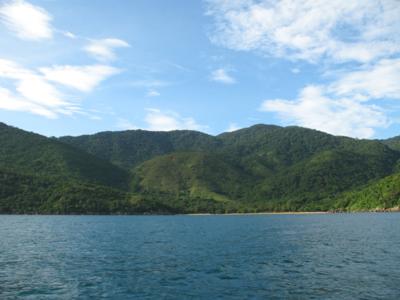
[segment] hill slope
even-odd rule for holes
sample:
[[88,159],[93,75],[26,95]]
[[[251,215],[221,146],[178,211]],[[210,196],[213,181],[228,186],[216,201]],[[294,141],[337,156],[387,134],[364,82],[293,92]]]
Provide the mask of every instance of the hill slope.
[[382,143],[386,145],[390,148],[394,150],[400,151],[400,136],[396,136],[385,140],[381,140]]
[[23,174],[42,175],[48,177],[54,177],[65,180],[73,178],[73,179],[111,186],[117,188],[126,189],[128,185],[129,175],[127,171],[119,168],[107,161],[102,160],[83,151],[71,146],[60,142],[54,139],[50,139],[40,135],[28,132],[0,123],[0,168],[14,171]]
[[115,189],[109,187],[71,180],[58,180],[54,178],[22,174],[12,171],[0,170],[0,213],[53,213],[60,214],[83,213],[125,213],[129,208],[128,197],[125,192]]
[[373,210],[386,210],[390,209],[399,210],[400,204],[400,174],[394,174],[373,182],[365,186],[361,187],[349,192],[345,192],[337,198],[334,207],[340,210],[352,211]]
[[86,152],[113,163],[123,168],[130,169],[151,158],[173,152],[178,151],[206,151],[217,148],[219,143],[215,138],[206,134],[194,131],[187,131],[155,132],[140,130],[131,130],[119,132],[103,132],[92,135],[86,135],[75,137],[61,137],[60,141],[78,148]]
[[[400,152],[380,141],[362,140],[334,136],[314,130],[297,127],[283,127],[267,125],[257,125],[236,131],[215,136],[193,131],[152,132],[140,130],[117,132],[108,132],[76,137],[48,138],[0,124],[0,212],[95,213],[167,213],[259,211],[316,210],[345,209],[351,207],[359,209],[375,207],[376,203],[359,191],[367,186],[369,192],[381,189],[377,181],[394,176],[391,182],[395,182]],[[351,201],[343,200],[344,195],[353,195]],[[398,187],[393,183],[393,193]]]

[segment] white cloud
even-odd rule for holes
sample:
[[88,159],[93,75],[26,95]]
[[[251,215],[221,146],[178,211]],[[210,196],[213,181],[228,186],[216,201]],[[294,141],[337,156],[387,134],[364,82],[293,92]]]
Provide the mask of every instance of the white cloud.
[[21,39],[28,40],[39,40],[52,38],[53,30],[50,23],[52,19],[51,15],[41,7],[35,6],[23,0],[16,0],[7,2],[0,7],[0,18],[3,24],[4,24]]
[[194,130],[200,130],[206,128],[206,127],[198,124],[193,118],[183,117],[176,113],[171,111],[162,111],[158,109],[147,109],[147,114],[145,118],[145,122],[147,123],[149,130],[158,131],[162,131],[181,130],[185,129]]
[[389,125],[389,121],[382,110],[378,107],[373,105],[366,105],[349,98],[333,98],[327,95],[324,87],[318,86],[307,86],[301,92],[298,98],[294,101],[290,101],[281,99],[265,100],[262,104],[260,110],[263,111],[278,113],[281,118],[286,122],[291,122],[301,126],[321,130],[332,134],[363,138],[368,138],[373,137],[375,128],[380,127],[385,127]]
[[[82,92],[90,92],[104,80],[120,72],[117,68],[103,64],[73,66],[69,65],[56,65],[40,68],[36,70],[24,67],[13,61],[0,58],[0,79],[6,79],[1,81],[0,92],[0,109],[27,112],[51,118],[56,118],[61,114],[65,115],[80,114],[93,118],[97,117],[82,110],[79,104],[66,100],[66,96],[62,92],[61,85]],[[24,0],[0,0],[0,22],[22,39],[27,40],[40,40],[52,38],[55,32],[71,39],[81,38],[73,33],[51,27],[52,17],[47,11]],[[114,49],[122,47],[129,47],[128,43],[119,39],[109,38],[101,40],[91,40],[85,50],[100,60],[111,60],[115,58]],[[69,94],[67,99],[76,98],[74,94]]]
[[298,68],[292,68],[291,71],[293,74],[297,74],[301,72],[302,71]]
[[147,89],[146,96],[147,97],[157,97],[161,96],[159,89],[171,85],[171,83],[166,81],[154,79],[146,79],[142,80],[130,81],[129,85],[135,88],[142,88]]
[[236,81],[232,76],[228,74],[228,71],[222,68],[215,70],[211,73],[211,80],[222,83],[227,84],[232,84],[236,83]]
[[126,130],[134,130],[139,128],[128,120],[127,119],[119,118],[117,122],[117,126],[119,129]]
[[235,123],[230,123],[228,128],[227,131],[227,132],[231,132],[241,129],[241,127],[240,127]]
[[64,96],[49,80],[55,81],[64,85],[72,87],[81,91],[90,91],[102,80],[116,72],[116,69],[104,66],[90,66],[84,67],[59,66],[48,68],[42,68],[41,70],[45,75],[38,73],[33,70],[25,68],[12,61],[8,60],[0,59],[0,78],[4,78],[11,81],[15,89],[15,92],[0,86],[2,99],[1,100],[0,109],[20,111],[28,112],[50,118],[55,118],[59,115],[85,114],[78,104],[65,100]]
[[400,2],[396,0],[357,0],[353,1],[339,0],[335,1],[317,0],[282,0],[278,1],[264,0],[239,0],[235,1],[219,0],[208,0],[208,14],[215,19],[215,27],[211,39],[219,44],[235,50],[256,51],[269,55],[291,59],[301,59],[313,62],[327,58],[336,61],[351,61],[368,62],[381,57],[387,57],[400,51],[400,36],[398,31],[400,27]]
[[154,90],[149,90],[146,95],[148,97],[157,97],[161,95],[158,91]]
[[146,88],[156,88],[165,87],[171,85],[171,83],[166,81],[160,80],[148,79],[146,79],[142,80],[131,81],[129,85],[133,87]]
[[56,66],[40,68],[40,72],[44,74],[44,76],[47,80],[59,83],[63,85],[77,89],[84,92],[89,92],[93,90],[99,83],[107,78],[120,72],[120,70],[116,68],[110,66],[102,65],[78,66]]
[[68,31],[64,31],[63,34],[64,36],[69,38],[71,39],[75,39],[78,37],[73,33]]
[[61,99],[61,96],[57,89],[56,89],[43,78],[31,70],[23,68],[14,62],[7,60],[0,59],[0,77],[10,79],[15,82],[16,91],[25,99],[30,102],[43,106],[56,108],[57,107],[65,106],[69,103]]
[[50,110],[44,107],[23,99],[16,96],[10,91],[4,88],[0,87],[0,109],[12,111],[16,111],[29,112],[38,115],[53,119],[57,117],[57,114]]
[[58,107],[63,106],[67,104],[67,102],[61,99],[61,95],[60,92],[45,80],[41,77],[33,74],[32,75],[25,77],[19,79],[16,90],[23,96],[27,99],[33,102],[44,106],[51,107]]
[[400,59],[383,59],[375,64],[364,66],[359,70],[345,73],[341,78],[331,84],[329,88],[330,92],[343,96],[349,96],[361,100],[380,99],[384,98],[391,99],[400,99]]
[[[291,101],[284,99],[267,100],[262,103],[261,110],[277,113],[284,121],[337,134],[359,137],[372,137],[376,128],[386,127],[391,122],[379,105],[371,105],[370,100],[387,100],[400,99],[400,37],[399,33],[400,23],[400,2],[396,0],[359,0],[351,1],[339,0],[335,1],[317,0],[237,0],[233,1],[223,0],[208,0],[208,15],[214,18],[215,24],[211,37],[213,42],[234,50],[250,51],[264,55],[283,58],[291,61],[302,60],[323,65],[331,77],[327,83],[304,87],[297,98]],[[295,74],[301,72],[296,67],[290,70]]]
[[281,118],[285,121],[335,134],[366,138],[373,137],[374,129],[388,126],[390,122],[384,111],[377,105],[368,105],[368,101],[375,100],[400,99],[400,59],[383,59],[373,64],[362,65],[357,71],[340,72],[336,80],[324,85],[304,87],[295,101],[279,99],[264,101],[260,110],[278,113]]
[[126,47],[130,47],[130,45],[126,42],[122,40],[114,38],[106,38],[108,39],[95,40],[91,40],[89,44],[84,48],[84,50],[95,58],[101,61],[111,61],[115,59],[116,58],[115,53],[115,49],[118,48]]

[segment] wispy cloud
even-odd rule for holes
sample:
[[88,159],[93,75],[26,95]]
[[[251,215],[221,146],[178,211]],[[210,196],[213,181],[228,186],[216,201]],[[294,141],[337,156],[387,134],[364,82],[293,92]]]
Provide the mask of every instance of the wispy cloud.
[[297,74],[301,72],[302,71],[298,68],[292,68],[291,71],[293,74]]
[[134,124],[129,121],[129,120],[123,118],[119,118],[117,121],[117,128],[124,130],[134,130],[139,128]]
[[149,90],[146,95],[148,97],[157,97],[161,95],[160,92],[159,92],[155,90]]
[[266,54],[295,60],[300,59],[312,62],[327,58],[336,61],[353,61],[366,62],[398,52],[400,48],[400,37],[398,33],[400,26],[400,6],[398,0],[374,1],[355,0],[350,2],[344,1],[287,0],[276,1],[262,0],[258,1],[246,0],[235,1],[217,0],[208,0],[208,15],[213,17],[215,21],[215,27],[211,39],[216,43],[235,50],[252,51],[258,51]]
[[98,60],[103,61],[111,61],[116,58],[115,51],[118,48],[131,47],[127,42],[120,39],[112,38],[106,38],[108,39],[95,40],[91,40],[89,44],[84,48],[85,51]]
[[47,80],[51,81],[73,88],[77,89],[84,92],[89,92],[93,90],[99,83],[111,76],[119,73],[121,71],[114,67],[103,65],[75,66],[64,65],[66,66],[58,66],[46,67],[40,68],[40,71],[44,76]]
[[53,119],[57,117],[57,114],[50,109],[40,105],[34,103],[22,97],[19,97],[12,93],[10,90],[0,87],[0,109],[12,111],[28,112],[34,114],[42,116],[48,118]]
[[[60,92],[42,76],[34,71],[23,67],[12,61],[0,59],[0,78],[4,78],[12,80],[14,82],[15,90],[15,94],[7,89],[2,88],[2,94],[3,98],[1,107],[4,109],[10,109],[24,111],[28,111],[32,113],[54,118],[59,114],[71,114],[79,110],[77,106],[65,100]],[[16,102],[14,103],[5,104],[8,102]]]
[[0,109],[28,112],[39,115],[51,118],[56,118],[59,114],[70,115],[78,113],[84,114],[79,104],[66,100],[65,96],[54,83],[56,83],[84,92],[90,92],[104,79],[119,72],[116,68],[98,65],[92,66],[56,66],[45,68],[39,68],[40,72],[30,69],[21,66],[15,62],[8,60],[0,59],[0,78],[4,78],[12,81],[14,87],[14,91],[0,86],[2,93]]
[[228,132],[232,132],[240,129],[242,128],[235,123],[230,123],[226,131]]
[[153,79],[145,79],[141,80],[135,80],[130,82],[129,85],[133,87],[144,88],[156,88],[165,87],[171,85],[171,83],[163,80]]
[[300,93],[297,99],[291,101],[283,99],[264,100],[260,108],[261,111],[273,112],[278,113],[284,122],[289,123],[294,123],[306,127],[321,130],[332,134],[364,138],[368,138],[373,137],[375,127],[387,127],[390,123],[383,110],[374,105],[367,105],[346,97],[340,98],[334,98],[327,94],[324,86],[306,86]]
[[330,92],[340,95],[354,97],[360,100],[381,99],[387,98],[388,99],[400,99],[400,58],[396,59],[385,59],[381,60],[376,63],[362,66],[357,70],[344,73],[338,80],[332,83],[329,87]]
[[298,98],[292,101],[283,99],[267,100],[262,103],[261,110],[278,113],[282,119],[304,126],[322,130],[334,134],[346,135],[356,137],[369,138],[374,136],[375,129],[388,126],[391,122],[383,109],[376,105],[367,104],[371,99],[382,101],[389,99],[400,100],[400,59],[383,59],[374,64],[364,65],[356,71],[346,71],[335,80],[324,85],[308,86],[302,89]]
[[[221,0],[208,0],[208,15],[214,19],[215,24],[211,39],[215,43],[234,50],[249,51],[259,54],[286,59],[292,61],[302,60],[315,65],[323,65],[330,75],[325,78],[326,82],[303,87],[296,99],[267,99],[262,104],[260,110],[277,113],[285,123],[291,123],[321,130],[331,133],[356,137],[372,137],[376,129],[388,126],[391,122],[378,102],[390,99],[400,99],[400,61],[397,57],[400,53],[400,3],[396,0],[379,1],[371,0],[366,1],[358,0],[350,2],[344,1],[286,0],[271,1],[267,0],[254,1],[250,0],[229,1]],[[291,72],[297,74],[300,70],[292,67]]]
[[[205,130],[209,127],[202,125],[198,124],[193,118],[189,117],[184,117],[177,113],[173,111],[169,110],[162,110],[155,108],[146,108],[146,114],[144,120],[145,126],[141,128],[146,130],[157,131],[185,130]],[[120,129],[127,130],[138,129],[140,128],[129,120],[124,118],[118,118],[117,120],[116,127]]]
[[66,37],[71,38],[69,39],[74,39],[78,38],[74,33],[67,31],[63,31],[62,34]]
[[145,120],[147,124],[147,129],[155,131],[161,131],[180,130],[184,129],[195,130],[201,130],[208,127],[198,124],[192,117],[181,117],[178,113],[171,111],[162,111],[158,109],[149,108],[146,115]]
[[167,81],[154,79],[145,79],[141,80],[137,80],[129,82],[129,85],[135,88],[144,89],[146,89],[146,97],[157,97],[161,96],[161,94],[160,89],[171,85],[171,83]]
[[214,70],[211,74],[210,78],[214,81],[226,84],[232,84],[236,83],[236,80],[230,75],[226,69],[221,68]]
[[[108,64],[80,65],[61,65],[45,66],[38,69],[27,68],[13,61],[0,58],[0,78],[6,79],[0,87],[0,109],[27,112],[49,118],[56,118],[60,115],[68,115],[79,114],[87,116],[93,119],[98,119],[98,117],[89,112],[85,112],[78,103],[72,102],[70,92],[67,98],[62,91],[67,87],[75,91],[89,93],[103,81],[112,76],[122,71]],[[52,16],[43,8],[22,0],[4,1],[0,6],[0,21],[19,38],[26,40],[32,40],[36,41],[52,38],[55,33],[60,34],[71,39],[88,40],[68,31],[58,29],[52,26]],[[116,48],[129,47],[127,42],[113,38],[98,40],[90,40],[85,50],[96,58],[103,61],[111,61],[116,57],[114,52]],[[76,43],[76,47],[81,47],[80,43]],[[73,98],[77,98],[74,93]]]
[[52,17],[47,11],[40,7],[31,4],[22,0],[13,0],[15,1],[10,1],[0,6],[0,18],[3,24],[4,24],[21,39],[28,40],[39,40],[52,38],[53,34],[53,30],[51,25]]

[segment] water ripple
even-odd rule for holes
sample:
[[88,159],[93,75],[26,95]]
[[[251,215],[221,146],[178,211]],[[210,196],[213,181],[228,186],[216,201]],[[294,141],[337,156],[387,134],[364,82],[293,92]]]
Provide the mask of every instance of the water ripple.
[[400,299],[400,214],[336,214],[332,215],[268,216],[157,216],[138,217],[54,216],[0,216],[0,299],[196,299]]

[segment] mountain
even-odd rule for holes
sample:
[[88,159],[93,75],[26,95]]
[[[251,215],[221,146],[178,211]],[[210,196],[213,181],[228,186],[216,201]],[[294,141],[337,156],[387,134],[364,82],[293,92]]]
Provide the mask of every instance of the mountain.
[[[69,137],[60,140],[79,146],[83,150],[93,153],[106,153],[102,145],[108,142],[108,149],[119,149],[108,152],[110,157],[117,157],[117,161],[122,162],[121,157],[133,163],[124,164],[120,162],[120,166],[131,170],[135,175],[137,192],[161,192],[171,194],[173,199],[181,199],[189,197],[197,197],[210,198],[214,200],[227,199],[246,204],[261,210],[316,209],[330,209],[323,199],[364,184],[392,173],[400,154],[378,141],[362,140],[334,136],[314,130],[297,127],[283,127],[267,125],[256,125],[251,127],[214,137],[190,131],[156,132],[136,131],[108,132],[106,137],[101,133],[93,136]],[[146,140],[146,158],[137,154]],[[199,160],[200,156],[206,157],[203,151],[210,157],[219,157],[214,160]],[[193,167],[201,163],[206,169]],[[123,140],[129,141],[124,147]],[[116,142],[112,143],[114,135]]]
[[36,134],[28,132],[0,123],[0,213],[63,213],[124,212],[126,208],[121,208],[120,202],[125,200],[125,195],[129,187],[130,175],[127,171],[73,147],[52,139]]
[[86,135],[75,137],[68,136],[60,138],[60,141],[78,148],[84,151],[100,158],[111,162],[116,165],[126,169],[130,169],[147,160],[156,156],[178,151],[186,151],[190,150],[197,151],[207,151],[210,149],[214,149],[219,146],[218,141],[212,136],[199,132],[183,130],[184,131],[156,132],[152,132],[141,130],[128,130],[130,131],[112,132],[103,132],[92,135]]
[[40,135],[28,132],[0,123],[0,168],[4,170],[13,170],[23,174],[40,175],[48,177],[54,177],[65,180],[69,179],[82,180],[123,189],[127,189],[129,180],[129,173],[125,170],[121,169],[107,161],[102,160],[81,150],[61,142],[55,139],[51,139]]
[[83,213],[124,213],[129,207],[128,196],[126,192],[108,187],[75,180],[58,180],[55,178],[23,174],[13,171],[0,170],[0,213],[35,213],[58,214]]
[[239,204],[237,200],[248,192],[251,188],[253,179],[251,175],[244,173],[240,166],[225,160],[224,156],[220,154],[200,152],[174,152],[169,154],[158,156],[141,164],[134,171],[132,190],[140,194],[146,194],[161,195],[156,198],[162,198],[166,199],[182,212],[223,212],[228,208],[238,208]]
[[336,203],[333,205],[339,210],[351,211],[368,210],[400,210],[400,174],[394,174],[375,181],[365,186],[360,187],[352,191],[346,192],[336,199],[335,198]]
[[[380,180],[396,181],[400,152],[386,141],[362,140],[335,136],[314,130],[294,126],[284,127],[262,124],[215,136],[188,130],[164,132],[133,130],[118,132],[106,132],[75,137],[48,138],[0,124],[0,212],[59,213],[183,213],[206,212],[244,212],[263,211],[372,209],[380,206],[364,195],[381,188]],[[391,193],[398,188],[394,183]]]
[[400,136],[396,136],[385,140],[381,140],[381,142],[389,147],[394,150],[400,151]]

